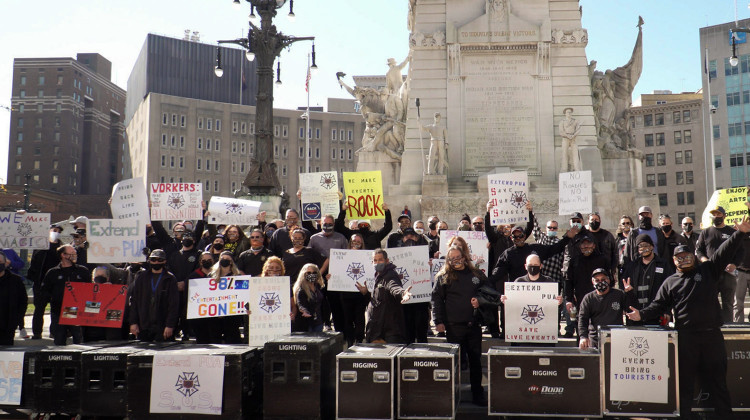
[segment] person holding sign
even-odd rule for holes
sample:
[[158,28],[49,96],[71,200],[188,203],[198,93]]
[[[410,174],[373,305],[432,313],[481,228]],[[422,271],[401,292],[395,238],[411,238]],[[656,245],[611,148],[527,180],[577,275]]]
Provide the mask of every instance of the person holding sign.
[[383,228],[376,231],[371,230],[370,223],[362,220],[359,221],[358,230],[353,230],[346,227],[344,222],[349,206],[343,202],[341,211],[336,219],[334,229],[348,238],[354,233],[360,233],[365,241],[365,249],[372,250],[379,248],[382,241],[391,231],[393,227],[391,214],[386,203],[382,204],[385,220]]
[[28,304],[28,297],[25,286],[21,277],[13,273],[6,266],[7,258],[4,253],[0,252],[0,345],[13,346],[16,327],[22,323]]
[[[220,319],[207,317],[205,318],[199,318],[191,319],[190,323],[194,332],[197,344],[222,344]],[[210,274],[215,263],[213,258],[210,252],[205,251],[200,255],[199,262],[199,267],[190,274],[187,281],[194,279],[202,279],[202,281],[211,281]]]
[[64,245],[57,249],[57,254],[60,260],[60,264],[50,269],[44,277],[41,287],[41,292],[50,303],[51,309],[51,329],[54,334],[54,345],[66,345],[67,337],[69,331],[72,335],[74,345],[82,342],[82,336],[81,327],[68,325],[59,325],[59,319],[61,315],[63,298],[67,283],[72,282],[90,282],[90,271],[85,267],[77,264],[77,254],[75,248],[71,245]]
[[[343,333],[349,347],[363,341],[365,336],[365,313],[368,303],[367,297],[358,292],[339,292],[341,300],[342,312],[344,320]],[[350,239],[348,249],[364,249],[364,240],[360,234],[354,233]],[[330,272],[328,276],[330,279]]]
[[366,326],[366,340],[371,343],[385,343],[402,344],[406,342],[405,324],[402,304],[406,303],[411,297],[410,288],[403,289],[401,281],[394,264],[390,263],[387,252],[379,248],[373,252],[373,267],[376,274],[372,293],[369,292],[366,286],[358,282],[354,283],[362,295],[370,294],[370,301],[367,308],[367,317],[369,321]]
[[153,341],[173,341],[173,334],[177,324],[179,313],[179,296],[176,279],[172,273],[168,272],[165,266],[167,255],[162,249],[155,249],[149,256],[150,269],[146,271],[140,271],[136,276],[131,297],[130,326],[130,333],[136,336],[139,340],[148,342]]
[[315,264],[307,263],[301,270],[293,287],[294,300],[297,306],[298,313],[292,324],[292,332],[322,332],[324,323],[323,320],[322,308],[324,299],[322,289],[325,285],[319,269]]
[[[240,332],[240,327],[243,323],[243,319],[246,315],[229,315],[220,318],[221,334],[224,344],[238,344],[242,342]],[[218,263],[213,266],[209,275],[214,282],[219,283],[223,277],[237,276],[241,274],[234,263],[232,251],[223,251],[220,255]]]
[[586,295],[580,305],[580,313],[578,319],[579,349],[598,348],[598,335],[597,326],[623,325],[623,314],[626,308],[626,302],[625,293],[618,289],[611,288],[609,270],[600,267],[592,273],[591,279],[595,290]]

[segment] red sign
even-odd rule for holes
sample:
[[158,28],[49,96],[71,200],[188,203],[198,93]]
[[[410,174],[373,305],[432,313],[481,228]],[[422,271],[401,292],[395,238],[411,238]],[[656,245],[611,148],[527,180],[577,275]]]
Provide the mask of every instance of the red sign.
[[59,322],[60,324],[111,328],[120,328],[122,325],[127,295],[127,285],[68,282],[66,286]]

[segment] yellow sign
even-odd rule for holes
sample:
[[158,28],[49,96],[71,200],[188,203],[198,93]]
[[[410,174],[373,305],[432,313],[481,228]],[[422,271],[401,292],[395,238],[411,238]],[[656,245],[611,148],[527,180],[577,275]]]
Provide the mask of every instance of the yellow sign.
[[714,191],[702,215],[701,222],[701,229],[704,229],[712,225],[710,211],[722,206],[726,212],[725,224],[729,226],[734,226],[734,222],[740,222],[743,216],[747,215],[747,207],[745,203],[748,201],[747,187],[732,188],[719,190]]
[[381,171],[369,171],[365,172],[344,172],[343,176],[346,195],[346,204],[348,205],[347,216],[351,219],[384,219],[385,217],[382,207],[383,203],[383,193]]

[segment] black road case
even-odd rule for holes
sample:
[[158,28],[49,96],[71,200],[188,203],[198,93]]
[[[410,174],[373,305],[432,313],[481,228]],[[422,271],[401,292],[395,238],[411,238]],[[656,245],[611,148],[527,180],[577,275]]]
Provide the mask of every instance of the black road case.
[[458,344],[440,343],[415,343],[410,345],[398,354],[398,419],[451,419],[455,417],[460,398],[460,353]]
[[[127,354],[127,370],[126,374],[127,388],[127,414],[128,418],[133,420],[149,418],[150,414],[150,395],[153,366],[153,359],[155,354],[160,351],[176,350],[182,343],[174,342],[160,342],[156,343],[143,343],[144,347],[138,352]],[[179,416],[171,416],[167,414],[160,414],[157,416],[169,416],[174,419]]]
[[340,349],[337,335],[312,333],[310,334],[297,334],[280,337],[265,344],[263,357],[264,361],[263,404],[264,419],[330,419],[334,417],[335,391],[335,358]]
[[336,419],[394,419],[395,395],[396,356],[405,348],[403,346],[383,344],[358,344],[339,354],[336,358]]
[[112,343],[108,343],[100,346],[94,345],[73,345],[48,347],[36,353],[36,362],[34,378],[34,410],[43,413],[78,413],[80,406],[81,386],[82,382],[81,367],[81,360],[83,352],[99,349]]
[[[734,412],[750,413],[750,324],[731,324],[722,327],[727,355],[727,383]],[[696,384],[695,406],[692,411],[713,411],[713,408],[706,408],[709,401],[709,394],[700,388],[700,384]]]
[[[210,416],[219,419],[262,419],[262,349],[258,347],[249,347],[245,345],[217,345],[207,354],[225,357],[225,363],[223,384],[222,411],[221,416]],[[204,420],[207,416],[201,416]]]
[[679,417],[679,402],[678,357],[677,332],[659,327],[626,327],[630,330],[668,331],[668,354],[669,376],[667,381],[668,391],[668,402],[664,404],[646,402],[614,401],[610,399],[611,348],[611,331],[602,329],[599,333],[602,353],[601,364],[603,383],[602,396],[605,416],[632,417]]
[[600,417],[602,413],[600,391],[601,385],[599,352],[595,350],[580,350],[576,348],[556,348],[492,347],[488,352],[488,378],[489,388],[488,415],[499,415],[550,417]]
[[13,390],[12,384],[8,384],[8,389],[4,392],[14,392],[21,391],[21,396],[20,405],[0,405],[0,409],[34,409],[34,380],[37,356],[38,352],[49,347],[43,346],[1,346],[0,351],[15,352],[24,352],[23,367],[21,390]]

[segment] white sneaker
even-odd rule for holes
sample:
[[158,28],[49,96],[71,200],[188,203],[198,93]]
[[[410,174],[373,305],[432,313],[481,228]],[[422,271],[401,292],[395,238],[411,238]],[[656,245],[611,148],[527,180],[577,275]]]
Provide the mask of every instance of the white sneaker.
[[29,339],[30,337],[27,332],[25,328],[23,328],[19,330],[19,338],[24,339]]

